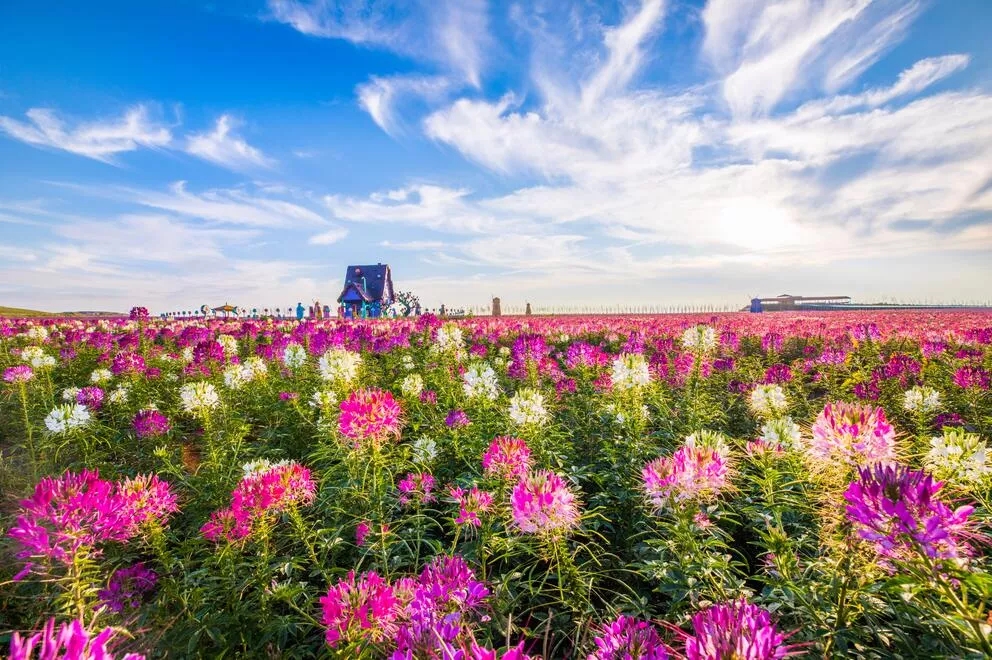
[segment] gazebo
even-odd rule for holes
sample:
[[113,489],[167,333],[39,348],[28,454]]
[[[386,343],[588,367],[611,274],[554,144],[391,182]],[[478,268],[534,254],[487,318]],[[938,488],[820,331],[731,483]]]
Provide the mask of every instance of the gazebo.
[[211,307],[211,311],[215,314],[223,313],[225,317],[231,314],[237,316],[239,312],[239,308],[236,306],[232,306],[226,302],[224,305],[212,308]]

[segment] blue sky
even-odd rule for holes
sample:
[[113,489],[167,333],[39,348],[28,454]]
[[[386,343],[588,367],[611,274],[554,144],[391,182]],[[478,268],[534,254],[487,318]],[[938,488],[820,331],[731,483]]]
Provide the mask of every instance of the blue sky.
[[102,2],[55,8],[15,0],[0,7],[0,304],[59,310],[146,306],[161,312],[223,302],[260,307],[337,297],[347,263],[390,262],[398,289],[414,289],[428,305],[481,305],[497,294],[508,304],[568,305],[743,304],[752,294],[805,293],[847,294],[860,299],[988,300],[992,268],[992,8],[988,0],[630,0],[625,2],[440,0],[397,2],[351,1]]

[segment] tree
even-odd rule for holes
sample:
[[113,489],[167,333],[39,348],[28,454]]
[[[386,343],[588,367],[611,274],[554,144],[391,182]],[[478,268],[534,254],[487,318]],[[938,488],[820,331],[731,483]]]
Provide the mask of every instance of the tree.
[[420,306],[419,297],[409,291],[399,291],[396,295],[396,302],[402,307],[403,315],[406,316],[410,316],[414,309]]

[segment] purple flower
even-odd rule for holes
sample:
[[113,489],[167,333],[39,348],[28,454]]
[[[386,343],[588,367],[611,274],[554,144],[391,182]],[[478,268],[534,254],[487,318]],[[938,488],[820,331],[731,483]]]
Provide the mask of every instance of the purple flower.
[[466,427],[471,423],[471,421],[465,412],[461,410],[451,410],[448,414],[445,420],[446,427],[456,429]]
[[104,393],[101,388],[94,386],[83,387],[78,393],[76,397],[77,403],[84,405],[88,408],[95,411],[101,408],[104,397]]
[[111,610],[118,613],[137,608],[141,605],[146,594],[154,589],[157,583],[157,574],[152,570],[147,568],[143,563],[139,562],[129,567],[115,571],[109,580],[107,588],[100,590],[98,594],[99,598]]
[[785,364],[773,364],[766,370],[763,383],[768,384],[780,384],[792,381],[793,375],[789,366]]
[[[113,628],[107,627],[94,637],[85,628],[79,618],[63,624],[56,630],[56,622],[53,617],[45,625],[43,630],[25,639],[15,632],[11,638],[9,660],[32,660],[36,648],[39,660],[53,660],[57,658],[68,660],[86,660],[90,659],[113,660],[115,656],[109,652],[108,645],[115,632]],[[123,660],[144,660],[144,655],[129,653],[123,656]]]
[[280,400],[285,401],[293,401],[299,398],[299,392],[288,392],[284,391],[279,393]]
[[685,660],[771,660],[788,657],[797,653],[798,649],[785,643],[785,636],[778,631],[767,610],[741,599],[733,602],[716,605],[694,615],[692,619],[693,635],[685,638]]
[[971,550],[963,538],[968,528],[968,517],[975,508],[963,506],[953,510],[935,497],[943,485],[924,472],[911,470],[903,465],[877,465],[860,469],[858,479],[850,484],[844,496],[848,503],[847,514],[861,538],[871,542],[882,559],[909,559],[915,551],[934,559],[957,559],[970,556]]
[[132,424],[138,438],[154,438],[159,437],[168,433],[171,427],[168,418],[156,409],[146,409],[138,412],[134,418]]
[[621,615],[613,622],[603,627],[599,635],[594,639],[597,649],[588,656],[588,660],[667,660],[669,655],[656,627],[649,622],[624,615]]
[[111,371],[116,375],[127,374],[139,374],[145,371],[145,362],[142,356],[134,353],[123,351],[114,356],[111,367]]
[[432,405],[436,404],[437,400],[437,393],[432,390],[428,390],[424,389],[420,394],[420,398],[421,402]]
[[939,414],[934,421],[934,427],[937,431],[946,427],[955,427],[964,426],[964,421],[958,413],[949,412]]
[[959,387],[963,389],[969,389],[973,388],[980,389],[989,389],[991,377],[989,372],[982,368],[977,366],[966,365],[959,368],[955,373],[953,377],[953,382]]
[[762,349],[767,352],[777,352],[781,350],[783,343],[783,336],[774,332],[768,332],[762,338]]
[[10,367],[4,371],[3,380],[9,383],[25,383],[33,379],[34,373],[30,366],[26,365],[20,365],[16,366]]
[[130,309],[129,316],[130,320],[138,320],[140,321],[149,319],[149,313],[148,309],[142,306],[137,306]]

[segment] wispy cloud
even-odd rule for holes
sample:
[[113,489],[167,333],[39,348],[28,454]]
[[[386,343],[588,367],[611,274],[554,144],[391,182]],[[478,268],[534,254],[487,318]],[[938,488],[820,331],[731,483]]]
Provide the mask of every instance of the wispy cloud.
[[235,171],[250,171],[274,166],[276,161],[264,155],[261,150],[248,144],[236,131],[241,122],[230,115],[225,114],[218,118],[212,131],[188,135],[185,149],[187,153]]
[[22,121],[6,116],[0,116],[0,129],[11,137],[34,146],[61,150],[108,163],[114,163],[114,155],[143,148],[160,148],[169,146],[173,138],[169,127],[153,119],[147,105],[137,105],[130,108],[119,118],[76,123],[72,126],[52,109],[32,108],[26,112],[28,121]]

